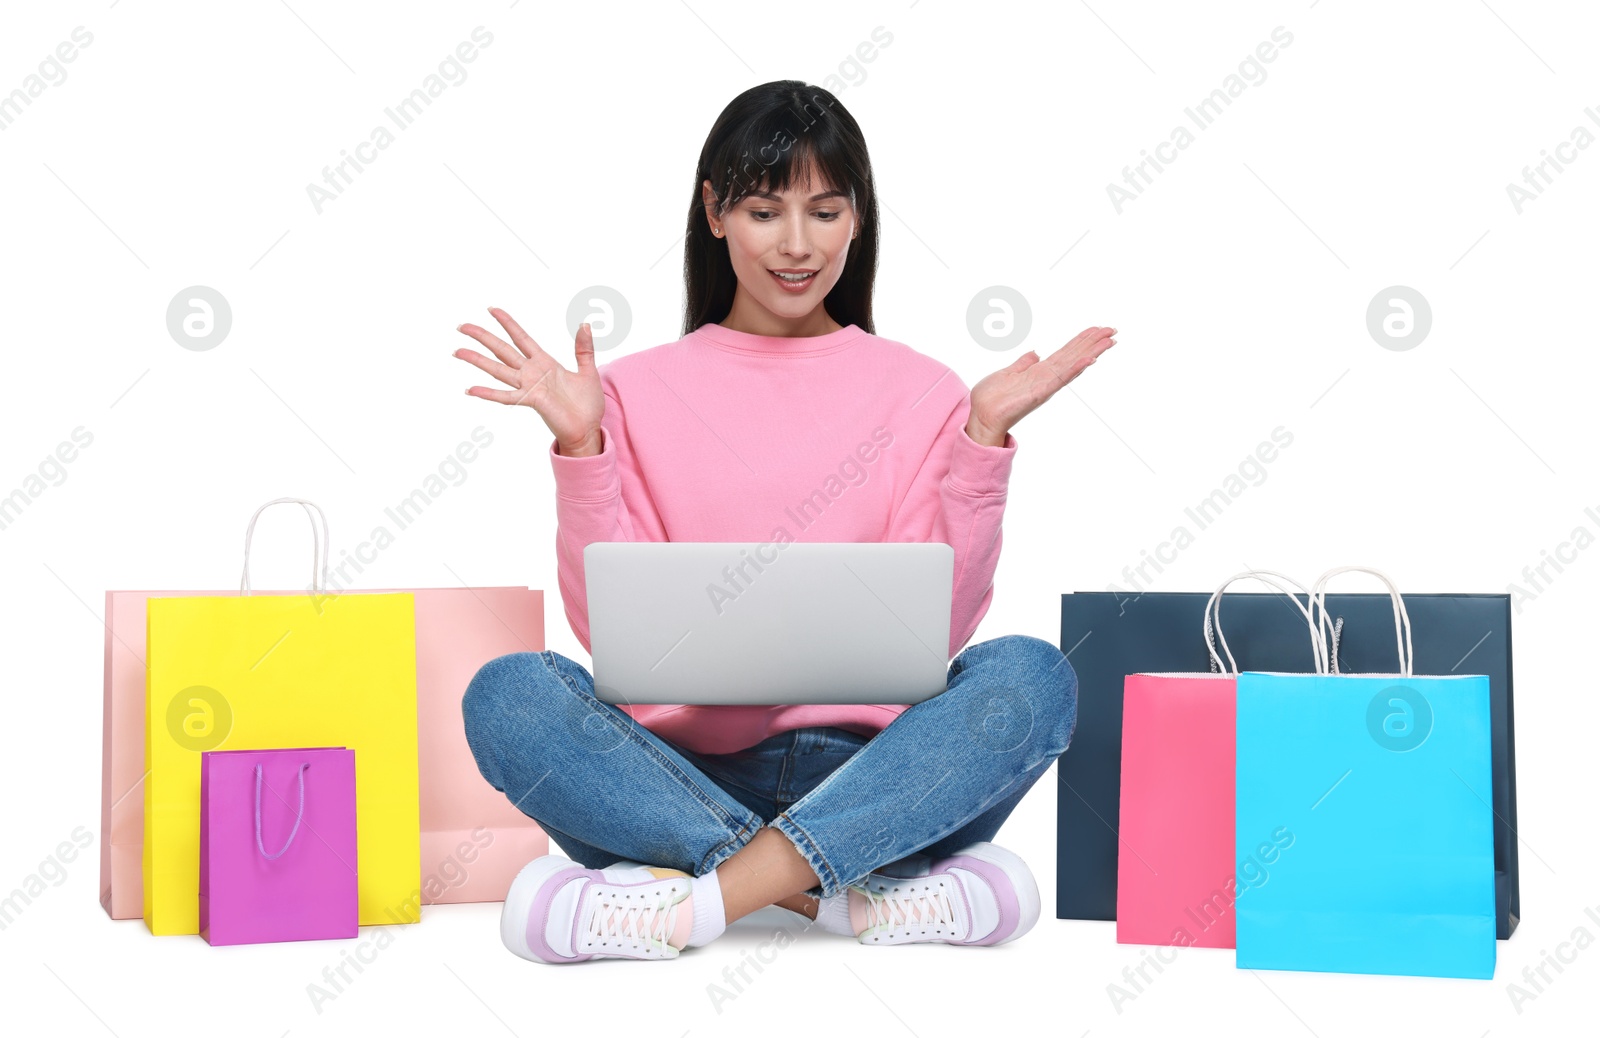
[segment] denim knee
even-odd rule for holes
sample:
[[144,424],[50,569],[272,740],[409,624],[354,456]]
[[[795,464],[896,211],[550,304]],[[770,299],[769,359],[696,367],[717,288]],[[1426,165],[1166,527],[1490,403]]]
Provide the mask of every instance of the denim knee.
[[469,683],[462,699],[462,715],[466,739],[484,778],[499,789],[499,743],[509,738],[525,743],[525,728],[530,718],[549,717],[556,713],[557,698],[570,694],[559,674],[553,672],[540,653],[528,651],[500,655],[481,666]]
[[1058,695],[1059,710],[1056,740],[1053,745],[1056,757],[1065,752],[1069,746],[1075,730],[1078,711],[1078,680],[1075,671],[1063,654],[1059,662],[1059,669],[1056,673],[1058,678]]
[[463,723],[469,743],[475,744],[480,736],[493,729],[493,717],[503,709],[509,697],[520,694],[532,683],[529,679],[530,663],[536,662],[536,653],[520,652],[499,656],[482,665],[475,673],[463,695],[462,702]]
[[628,718],[616,708],[594,698],[591,680],[583,666],[553,651],[513,653],[498,657],[483,665],[470,682],[461,702],[466,738],[486,778],[498,787],[499,755],[510,751],[523,766],[531,767],[541,752],[558,748],[599,753],[613,749],[627,739]]
[[1056,644],[1036,637],[1022,636],[1029,644],[1029,650],[1046,673],[1046,679],[1036,691],[1041,700],[1043,712],[1048,719],[1048,755],[1058,758],[1068,747],[1076,727],[1078,696],[1078,678],[1069,660]]
[[515,658],[518,654],[509,654],[492,659],[477,670],[463,694],[461,706],[465,738],[484,779],[497,789],[502,789],[496,752],[491,738],[500,726],[493,720],[500,712],[510,687],[520,683],[510,680],[513,670],[520,665]]
[[1050,641],[1029,635],[1012,634],[994,640],[1027,679],[1015,693],[1022,696],[1029,714],[1030,734],[1040,756],[1049,759],[1059,757],[1068,747],[1076,727],[1078,679],[1069,661],[1059,647]]

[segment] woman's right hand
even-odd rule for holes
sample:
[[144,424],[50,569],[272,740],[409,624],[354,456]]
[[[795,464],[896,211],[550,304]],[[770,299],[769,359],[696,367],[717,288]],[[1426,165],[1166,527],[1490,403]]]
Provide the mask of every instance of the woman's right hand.
[[474,324],[462,324],[456,329],[482,343],[499,358],[499,363],[463,347],[452,355],[474,365],[513,389],[496,390],[475,386],[468,389],[467,394],[509,405],[526,405],[537,411],[555,437],[559,453],[565,456],[597,455],[602,449],[601,420],[604,410],[604,395],[594,356],[592,330],[587,322],[579,327],[575,344],[576,373],[566,370],[550,356],[504,311],[490,306],[489,311],[511,337],[515,350],[495,335]]

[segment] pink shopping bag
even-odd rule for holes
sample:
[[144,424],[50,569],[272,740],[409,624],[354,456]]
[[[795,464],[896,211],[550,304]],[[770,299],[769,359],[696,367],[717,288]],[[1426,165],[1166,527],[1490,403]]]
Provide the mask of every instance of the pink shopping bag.
[[357,823],[354,750],[343,748],[208,751],[201,754],[199,932],[212,945],[351,938],[358,936]]
[[[462,587],[344,592],[384,594],[402,590],[414,595],[416,624],[422,904],[501,901],[520,867],[549,851],[549,840],[540,827],[482,779],[465,737],[460,701],[475,672],[490,659],[509,653],[544,650],[543,592],[522,587]],[[239,593],[234,590],[107,590],[101,834],[101,903],[112,919],[140,918],[143,910],[142,874],[146,612],[149,597],[227,596]],[[305,590],[252,591],[252,595],[305,594]]]
[[[1211,642],[1214,612],[1219,618],[1222,593],[1234,581],[1250,575],[1284,592],[1306,617],[1319,670],[1326,655],[1313,622],[1309,592],[1289,578],[1267,570],[1236,574],[1216,589],[1206,607],[1202,631],[1216,671],[1208,673],[1147,673],[1127,675],[1124,690],[1116,927],[1118,943],[1235,948],[1237,884],[1235,854],[1235,681],[1238,670],[1217,622],[1217,635],[1229,660],[1225,670]],[[1284,584],[1295,586],[1308,598],[1303,607]]]

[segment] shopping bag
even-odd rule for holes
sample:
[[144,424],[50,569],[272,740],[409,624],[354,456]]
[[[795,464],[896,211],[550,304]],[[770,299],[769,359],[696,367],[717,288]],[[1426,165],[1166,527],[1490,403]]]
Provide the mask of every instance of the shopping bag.
[[[1379,576],[1390,589],[1400,667],[1398,673],[1338,674],[1242,673],[1237,681],[1236,856],[1256,868],[1261,879],[1237,905],[1237,967],[1491,979],[1497,955],[1493,818],[1488,796],[1492,767],[1489,681],[1485,674],[1416,675],[1407,605],[1388,577]],[[1325,585],[1330,576],[1361,568],[1341,567],[1324,574],[1312,591],[1325,616]],[[1263,833],[1274,834],[1270,862],[1258,853]]]
[[[517,871],[531,859],[548,853],[549,840],[541,828],[483,780],[465,738],[461,715],[462,691],[485,661],[514,652],[543,650],[543,592],[522,587],[380,589],[345,594],[412,593],[415,603],[419,745],[421,904],[502,900]],[[236,589],[207,591],[115,590],[106,592],[105,714],[101,830],[101,903],[112,919],[139,918],[143,910],[142,876],[146,606],[148,597],[235,596]],[[304,591],[252,591],[252,595],[298,595]]]
[[198,933],[200,754],[212,749],[259,749],[300,745],[344,745],[360,760],[357,783],[360,924],[415,922],[420,918],[420,884],[414,600],[411,594],[338,594],[327,591],[326,523],[318,547],[322,562],[311,595],[254,596],[249,589],[249,542],[262,508],[295,499],[279,498],[257,510],[246,531],[245,566],[238,597],[153,597],[147,601],[147,652],[145,823],[142,862],[144,920],[154,935]]
[[[1235,941],[1234,903],[1252,876],[1236,876],[1234,810],[1235,680],[1239,670],[1221,632],[1220,614],[1224,591],[1238,579],[1252,577],[1279,589],[1306,618],[1315,664],[1324,671],[1326,651],[1311,619],[1309,591],[1293,580],[1273,571],[1259,570],[1235,574],[1213,591],[1199,635],[1211,654],[1212,672],[1134,673],[1126,677],[1123,707],[1119,849],[1117,863],[1116,940],[1121,943],[1233,948]],[[1213,623],[1228,660],[1225,668],[1212,643]],[[1291,586],[1306,596],[1304,606],[1292,596]]]
[[[1210,665],[1206,649],[1193,636],[1211,592],[1104,592],[1062,594],[1060,648],[1069,658],[1079,679],[1078,720],[1071,747],[1058,762],[1056,906],[1057,918],[1108,920],[1116,918],[1120,780],[1125,675],[1142,671],[1203,671]],[[1510,595],[1478,593],[1405,594],[1405,602],[1415,629],[1415,673],[1452,674],[1467,668],[1490,679],[1494,755],[1492,794],[1484,793],[1494,808],[1498,938],[1509,938],[1520,918]],[[1283,594],[1228,593],[1228,642],[1250,667],[1260,671],[1309,672],[1305,621]],[[1388,593],[1327,593],[1328,619],[1344,628],[1338,646],[1329,645],[1333,659],[1350,659],[1344,670],[1384,670],[1396,665],[1392,655],[1383,656],[1387,634],[1393,627],[1393,607]]]
[[[1510,594],[1404,595],[1408,614],[1418,634],[1415,647],[1417,674],[1474,673],[1488,675],[1490,690],[1492,764],[1490,793],[1484,793],[1493,811],[1497,940],[1508,940],[1520,922],[1520,904],[1511,630],[1512,607]],[[1330,647],[1330,669],[1337,674],[1344,658],[1349,665],[1343,669],[1353,672],[1376,671],[1388,666],[1377,619],[1390,611],[1388,594],[1374,594],[1326,596],[1336,629],[1343,625],[1344,635],[1334,634]],[[1373,622],[1351,626],[1345,623],[1356,606],[1372,615]]]
[[488,661],[508,653],[544,651],[543,599],[540,591],[523,588],[460,588],[416,590],[418,749],[423,904],[503,901],[517,872],[531,860],[549,853],[549,839],[539,825],[483,779],[466,739],[462,708],[463,694],[478,670]]
[[198,914],[200,935],[213,945],[350,938],[358,936],[358,865],[355,755],[348,748],[321,748],[209,751],[201,753],[201,812]]

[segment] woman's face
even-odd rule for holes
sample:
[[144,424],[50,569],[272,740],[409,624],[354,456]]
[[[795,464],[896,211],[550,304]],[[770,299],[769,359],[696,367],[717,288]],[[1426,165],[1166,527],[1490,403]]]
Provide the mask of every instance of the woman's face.
[[732,266],[739,284],[738,292],[781,319],[796,321],[816,311],[841,276],[856,229],[856,217],[847,192],[812,180],[808,170],[782,193],[753,192],[720,217],[710,208],[714,198],[709,180],[702,185],[711,225],[727,242]]

